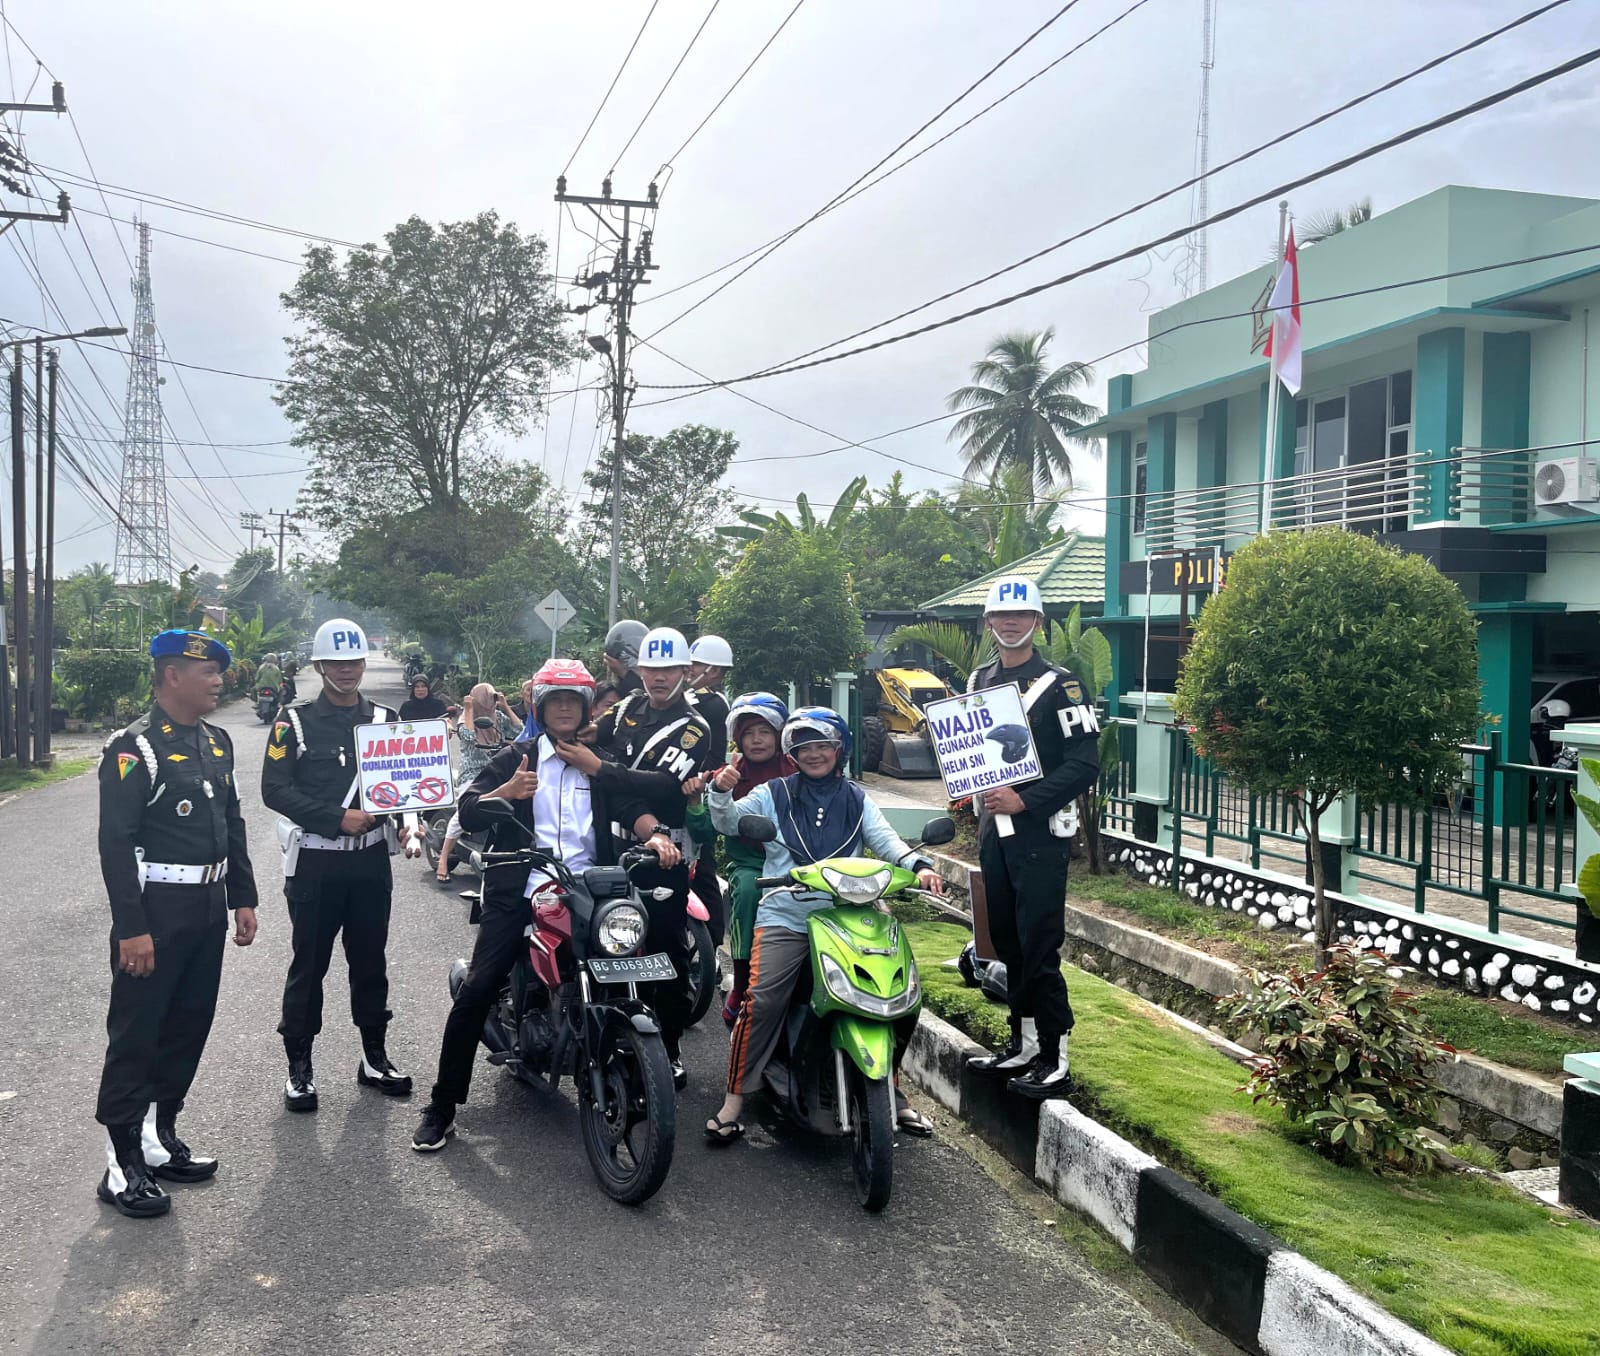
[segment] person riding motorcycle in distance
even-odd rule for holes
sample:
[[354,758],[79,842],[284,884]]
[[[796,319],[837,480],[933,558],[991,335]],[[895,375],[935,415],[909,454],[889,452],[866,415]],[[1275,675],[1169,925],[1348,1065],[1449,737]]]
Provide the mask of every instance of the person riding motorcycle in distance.
[[[536,847],[560,858],[576,874],[593,865],[614,865],[623,846],[613,833],[613,821],[627,825],[635,837],[655,848],[663,868],[676,867],[680,853],[639,797],[625,785],[614,793],[562,758],[558,749],[574,740],[589,718],[595,680],[579,660],[552,659],[535,673],[532,704],[543,732],[536,740],[511,743],[486,764],[460,798],[459,813],[468,832],[489,826],[478,807],[485,796],[510,800],[519,822],[533,833]],[[485,879],[482,917],[466,977],[455,998],[442,1038],[437,1079],[413,1137],[412,1148],[422,1153],[442,1149],[454,1127],[455,1108],[466,1101],[483,1023],[514,965],[532,917],[530,897],[549,877],[538,867],[527,873],[512,863],[489,867]],[[523,847],[526,838],[511,826],[494,826],[491,851]]]
[[256,685],[258,690],[268,688],[272,689],[275,695],[279,695],[279,691],[283,685],[283,674],[276,655],[269,653],[263,657],[256,671]]
[[[801,707],[791,714],[782,731],[781,748],[800,768],[795,774],[765,782],[737,801],[732,793],[741,773],[732,763],[716,773],[706,795],[714,824],[722,833],[737,833],[740,817],[759,814],[778,826],[778,837],[765,846],[765,876],[787,875],[792,868],[868,851],[886,862],[904,865],[909,858],[923,888],[936,895],[944,893],[944,882],[928,859],[917,854],[895,833],[865,790],[843,774],[852,738],[847,724],[838,713],[827,707]],[[725,1101],[706,1123],[705,1134],[714,1143],[728,1143],[745,1133],[739,1118],[746,1088],[759,1086],[760,1075],[776,1049],[790,1001],[810,954],[806,915],[834,904],[832,896],[781,889],[766,894],[757,911],[751,960],[750,985],[734,1024]],[[901,1129],[911,1134],[931,1134],[931,1126],[900,1093],[896,1085],[897,1117]],[[896,1067],[911,1034],[897,1028]]]

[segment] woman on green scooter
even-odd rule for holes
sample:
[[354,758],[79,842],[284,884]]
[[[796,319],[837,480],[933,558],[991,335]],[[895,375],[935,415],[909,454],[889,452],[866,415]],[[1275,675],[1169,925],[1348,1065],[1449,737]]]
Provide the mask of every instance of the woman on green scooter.
[[[889,863],[912,866],[924,890],[942,895],[944,883],[928,859],[919,856],[896,834],[863,788],[843,775],[851,738],[848,724],[830,707],[806,707],[795,710],[782,729],[781,748],[798,766],[799,772],[760,785],[739,801],[731,795],[740,773],[732,764],[720,770],[707,790],[706,801],[717,830],[736,834],[741,815],[763,815],[777,824],[778,837],[765,845],[765,876],[786,875],[792,868],[868,852]],[[749,987],[734,1022],[726,1098],[704,1127],[709,1141],[726,1145],[745,1133],[739,1119],[746,1087],[759,1087],[761,1073],[775,1051],[792,994],[810,957],[805,915],[834,903],[829,897],[808,898],[803,892],[771,891],[758,906],[750,965]],[[911,1106],[896,1086],[897,1122],[904,1133],[931,1135],[932,1124]],[[898,1033],[896,1066],[910,1031]]]

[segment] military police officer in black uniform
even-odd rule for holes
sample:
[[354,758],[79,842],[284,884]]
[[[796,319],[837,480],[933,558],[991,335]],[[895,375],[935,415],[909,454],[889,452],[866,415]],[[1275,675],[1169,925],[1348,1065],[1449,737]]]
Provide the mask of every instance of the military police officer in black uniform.
[[985,624],[998,645],[998,659],[973,671],[967,691],[1018,683],[1043,774],[1039,779],[987,792],[973,798],[979,821],[979,854],[991,936],[998,959],[1006,965],[1011,1038],[1001,1053],[971,1058],[968,1068],[1007,1077],[1009,1090],[1037,1100],[1070,1092],[1067,1042],[1074,1020],[1059,960],[1065,937],[1064,904],[1071,836],[1076,830],[1075,799],[1098,782],[1098,720],[1078,677],[1042,658],[1032,639],[1044,619],[1037,585],[1024,577],[1009,577],[992,585],[985,603]]
[[[690,646],[680,632],[670,628],[655,628],[639,641],[636,662],[645,691],[628,694],[599,721],[596,745],[616,762],[603,761],[593,750],[579,744],[559,744],[558,754],[614,796],[637,793],[685,858],[672,868],[640,867],[633,876],[645,900],[649,918],[646,950],[669,955],[677,978],[655,985],[652,1000],[678,1088],[687,1082],[680,1055],[680,1041],[691,1011],[686,938],[689,868],[694,852],[686,829],[688,801],[683,784],[697,780],[715,763],[708,724],[686,701]],[[619,843],[633,841],[628,826],[619,824],[612,827]],[[651,899],[651,889],[664,886],[673,892],[665,902]]]
[[392,1064],[385,1049],[389,1019],[386,953],[392,889],[390,828],[359,807],[355,727],[395,720],[394,712],[361,697],[368,647],[364,632],[355,622],[335,618],[317,629],[311,659],[323,685],[318,697],[283,710],[269,737],[262,773],[262,798],[285,819],[279,823],[292,947],[279,1027],[290,1067],[283,1098],[290,1111],[315,1111],[318,1101],[312,1067],[312,1045],[321,1028],[324,979],[340,932],[348,966],[352,1019],[361,1032],[363,1051],[356,1081],[390,1095],[410,1095],[413,1081]]
[[255,939],[257,894],[235,779],[233,746],[226,731],[201,719],[215,709],[231,657],[224,644],[200,632],[168,630],[152,639],[154,704],[150,712],[108,740],[99,769],[99,853],[112,913],[110,956],[113,979],[107,1022],[108,1044],[95,1117],[106,1128],[108,1163],[96,1194],[127,1216],[146,1217],[167,1213],[171,1201],[156,1178],[185,1184],[211,1178],[218,1161],[194,1154],[175,1131],[213,1020],[220,979],[228,909],[234,910],[234,943],[246,947]]
[[[723,637],[704,634],[690,648],[690,702],[709,726],[712,752],[708,770],[713,773],[728,761],[728,737],[727,723],[730,707],[723,688],[734,662],[731,647]],[[720,947],[726,934],[727,909],[716,870],[716,842],[715,837],[701,845],[692,873],[695,892],[710,914],[709,926],[713,943]]]

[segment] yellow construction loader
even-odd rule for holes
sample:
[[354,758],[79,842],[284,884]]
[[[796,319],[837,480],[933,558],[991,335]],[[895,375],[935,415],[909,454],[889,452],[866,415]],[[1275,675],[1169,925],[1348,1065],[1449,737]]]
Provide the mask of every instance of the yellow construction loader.
[[934,675],[923,669],[897,667],[874,670],[862,676],[862,769],[899,778],[932,778],[940,776],[923,708],[930,702],[951,696],[953,691]]

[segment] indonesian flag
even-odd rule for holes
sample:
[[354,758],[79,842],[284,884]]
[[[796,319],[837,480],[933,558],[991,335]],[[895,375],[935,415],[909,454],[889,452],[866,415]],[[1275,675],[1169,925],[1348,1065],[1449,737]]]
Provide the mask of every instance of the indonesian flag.
[[1291,225],[1288,234],[1283,263],[1268,303],[1272,318],[1265,352],[1270,360],[1272,377],[1282,381],[1291,394],[1297,395],[1302,385],[1302,357],[1300,295],[1296,243]]

